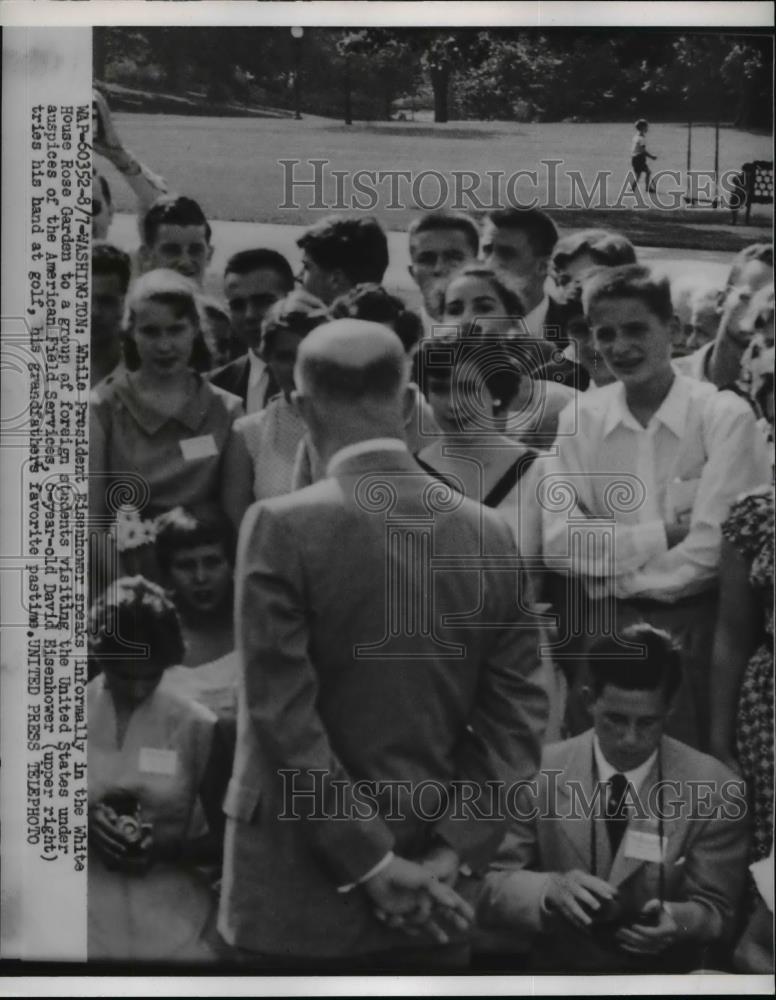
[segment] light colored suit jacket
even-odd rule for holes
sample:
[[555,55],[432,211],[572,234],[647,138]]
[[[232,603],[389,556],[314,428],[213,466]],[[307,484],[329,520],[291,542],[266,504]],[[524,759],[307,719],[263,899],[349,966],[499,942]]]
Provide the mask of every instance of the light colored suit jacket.
[[[550,873],[580,869],[592,873],[592,834],[596,836],[597,875],[618,889],[619,901],[631,914],[639,911],[646,902],[659,896],[659,863],[628,856],[628,831],[657,834],[657,760],[638,793],[644,813],[632,817],[616,855],[613,859],[604,820],[593,821],[579,815],[580,789],[589,803],[593,793],[593,729],[579,736],[544,748],[537,796],[525,795],[518,809],[528,818],[531,805],[536,807],[536,816],[514,822],[481,886],[477,916],[483,951],[532,952],[537,970],[545,963],[557,973],[580,971],[605,972],[628,966],[627,955],[604,946],[563,919],[547,916],[542,904]],[[688,929],[684,944],[703,945],[726,940],[734,929],[736,910],[745,884],[749,826],[741,780],[717,760],[666,736],[661,743],[663,790],[664,900],[683,904],[680,923]]]
[[[392,849],[404,856],[420,855],[433,834],[443,837],[473,867],[485,867],[504,835],[504,820],[452,815],[429,785],[422,801],[420,783],[428,780],[447,787],[457,778],[481,784],[535,774],[548,705],[537,650],[539,631],[517,601],[516,551],[509,530],[495,514],[447,490],[422,472],[408,453],[387,451],[356,455],[338,467],[336,475],[291,494],[252,505],[240,533],[236,577],[237,637],[241,658],[236,761],[224,808],[228,818],[219,929],[229,943],[267,955],[326,957],[358,955],[409,944],[410,939],[376,920],[364,889],[338,893],[338,888],[359,881]],[[383,788],[369,808],[364,781],[406,783]],[[288,796],[291,789],[317,795]]]

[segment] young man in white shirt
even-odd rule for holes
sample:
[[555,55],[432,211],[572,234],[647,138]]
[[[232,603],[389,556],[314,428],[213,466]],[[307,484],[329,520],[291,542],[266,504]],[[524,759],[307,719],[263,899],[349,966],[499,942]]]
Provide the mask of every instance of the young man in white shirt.
[[[557,653],[573,663],[604,621],[620,627],[634,620],[646,620],[668,630],[682,643],[686,681],[671,722],[671,734],[704,750],[708,744],[708,666],[715,608],[722,521],[738,494],[770,480],[770,458],[750,405],[734,394],[676,373],[671,362],[672,331],[675,324],[668,280],[655,277],[648,268],[632,265],[603,271],[589,279],[583,294],[583,306],[593,333],[596,348],[618,381],[576,401],[560,414],[556,457],[547,461],[547,476],[539,486],[543,525],[543,558],[550,568],[568,575],[565,612],[561,621],[563,641]],[[584,679],[578,668],[574,673],[567,720],[572,731],[580,731],[589,721],[578,696]]]

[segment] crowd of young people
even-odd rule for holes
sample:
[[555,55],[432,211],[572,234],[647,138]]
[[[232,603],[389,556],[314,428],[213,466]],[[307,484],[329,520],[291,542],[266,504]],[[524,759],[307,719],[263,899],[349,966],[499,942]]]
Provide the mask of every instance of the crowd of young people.
[[[543,210],[498,209],[479,220],[446,210],[419,215],[408,231],[410,270],[424,306],[416,313],[382,286],[389,259],[386,233],[375,217],[330,216],[300,236],[301,274],[272,246],[239,251],[225,264],[221,300],[204,299],[201,286],[212,254],[211,224],[193,199],[163,192],[142,211],[140,248],[133,257],[102,239],[93,248],[91,454],[92,590],[89,776],[93,862],[90,866],[90,958],[229,961],[230,953],[214,924],[221,873],[222,807],[231,776],[242,666],[232,611],[236,538],[253,503],[307,489],[328,472],[294,396],[297,355],[310,334],[335,320],[353,336],[353,380],[369,374],[358,365],[360,331],[379,323],[400,340],[410,380],[404,411],[404,440],[419,469],[447,489],[495,510],[511,531],[522,560],[522,599],[537,617],[544,634],[548,700],[541,773],[561,773],[584,788],[622,778],[630,793],[658,780],[681,788],[682,819],[661,818],[658,833],[632,819],[611,839],[616,809],[592,825],[553,824],[545,796],[535,818],[512,820],[500,848],[478,872],[464,865],[447,883],[474,901],[468,943],[475,967],[569,971],[655,971],[767,966],[767,943],[751,941],[762,900],[746,867],[773,857],[773,382],[774,306],[772,245],[757,243],[733,257],[725,287],[712,291],[708,279],[675,285],[638,261],[638,251],[623,233],[594,228],[562,234]],[[713,808],[707,817],[687,789],[709,783]],[[724,811],[726,790],[736,786],[742,809]],[[416,705],[420,740],[427,706]]]

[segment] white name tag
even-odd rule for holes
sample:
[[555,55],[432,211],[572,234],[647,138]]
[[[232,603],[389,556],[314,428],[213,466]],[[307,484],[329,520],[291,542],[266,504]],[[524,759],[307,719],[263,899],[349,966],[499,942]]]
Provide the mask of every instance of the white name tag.
[[139,768],[140,772],[169,776],[175,776],[177,769],[177,751],[145,747],[140,749],[139,756]]
[[217,447],[213,435],[202,435],[204,436],[181,440],[180,443],[181,452],[185,461],[193,461],[218,455]]
[[624,852],[625,857],[648,862],[660,863],[665,853],[667,838],[663,836],[662,851],[658,834],[640,830],[626,830]]

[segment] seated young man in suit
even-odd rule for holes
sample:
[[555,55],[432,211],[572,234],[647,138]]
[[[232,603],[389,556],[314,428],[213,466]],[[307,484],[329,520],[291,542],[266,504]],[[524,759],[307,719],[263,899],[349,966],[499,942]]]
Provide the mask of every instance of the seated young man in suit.
[[[506,208],[490,212],[485,219],[480,248],[486,265],[501,275],[504,281],[513,287],[524,307],[522,326],[526,335],[547,342],[548,347],[561,351],[570,344],[566,328],[569,321],[578,311],[551,298],[546,290],[551,258],[558,239],[557,229],[551,218],[542,210]],[[583,391],[590,384],[586,371],[574,362],[563,358],[546,360],[536,372],[537,377],[557,381]]]
[[387,238],[384,229],[374,217],[351,217],[329,216],[307,229],[296,242],[304,254],[300,279],[305,290],[328,305],[357,285],[365,283],[381,284],[389,262]]
[[[748,829],[743,781],[714,759],[662,734],[680,678],[681,659],[668,635],[646,624],[596,640],[589,657],[591,686],[588,693],[594,729],[544,749],[539,782],[526,783],[512,802],[513,825],[483,883],[476,917],[483,934],[479,962],[488,968],[487,951],[500,952],[500,965],[510,951],[516,967],[560,973],[681,972],[700,967],[703,947],[725,945],[736,928],[737,908],[745,884]],[[642,646],[642,659],[633,659],[633,650]],[[715,950],[714,967],[719,968],[720,952]]]
[[260,355],[261,329],[263,319],[270,307],[289,293],[294,287],[293,272],[286,258],[277,251],[265,247],[236,252],[227,263],[224,275],[224,295],[228,305],[235,337],[245,352],[229,363],[213,371],[208,378],[214,385],[241,397],[247,414],[262,410],[271,397],[279,391],[268,367]]

